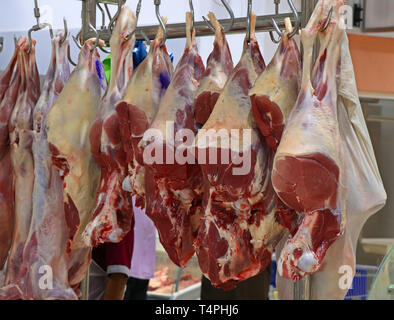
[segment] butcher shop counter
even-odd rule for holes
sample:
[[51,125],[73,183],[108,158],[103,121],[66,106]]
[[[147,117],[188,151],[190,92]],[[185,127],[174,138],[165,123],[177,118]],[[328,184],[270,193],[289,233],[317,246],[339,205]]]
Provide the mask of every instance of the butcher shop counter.
[[195,300],[200,299],[201,285],[201,279],[202,275],[195,255],[191,258],[187,265],[184,269],[178,267],[169,259],[167,254],[157,237],[156,252],[156,258],[155,277],[150,280],[148,290],[148,300]]

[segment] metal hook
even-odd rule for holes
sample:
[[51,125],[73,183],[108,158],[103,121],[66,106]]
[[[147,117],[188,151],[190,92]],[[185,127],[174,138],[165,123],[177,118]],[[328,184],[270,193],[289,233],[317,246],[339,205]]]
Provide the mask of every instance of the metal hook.
[[[298,31],[300,26],[300,21],[298,13],[296,9],[292,0],[287,0],[288,3],[295,17],[296,21],[296,25],[291,33],[289,33],[288,38],[292,38]],[[280,37],[282,36],[282,32],[278,26],[275,20],[272,18],[273,27]],[[276,43],[280,43],[280,39],[278,40],[274,39],[272,32],[271,30],[270,32],[270,36],[272,41]],[[280,1],[281,0],[275,0],[276,12],[277,15],[278,13],[278,8]]]
[[78,65],[72,61],[71,57],[70,46],[68,46],[67,50],[68,58],[69,62],[74,66]]
[[[137,24],[138,22],[139,15],[141,10],[142,0],[139,0],[139,1],[136,8],[136,12]],[[125,37],[125,41],[129,41],[135,33],[136,33],[137,29],[134,29],[132,32]]]
[[248,0],[248,4],[247,19],[247,42],[249,43],[251,39],[251,24],[252,6],[252,0]]
[[160,14],[160,10],[161,0],[154,0],[154,3],[156,12],[156,16],[159,22],[164,34],[163,33],[163,38],[161,44],[160,42],[160,46],[162,46],[165,44],[167,37],[167,30],[165,25],[162,19]]
[[329,12],[325,23],[321,29],[319,30],[322,32],[326,30],[331,20],[333,12],[333,7],[331,7]]
[[47,23],[40,23],[40,10],[38,6],[38,0],[34,0],[35,5],[34,10],[34,14],[37,21],[37,24],[32,27],[28,32],[29,46],[27,53],[31,53],[30,52],[32,48],[32,40],[31,35],[33,31],[38,31],[43,29],[47,27],[49,28],[50,36],[52,40],[53,38],[53,30],[51,24]]
[[82,49],[82,46],[79,40],[78,40],[80,37],[81,32],[80,30],[76,37],[74,36],[72,36],[73,39],[75,43],[79,49]]
[[[225,33],[229,32],[232,28],[234,24],[235,20],[234,13],[230,6],[229,5],[226,0],[221,0],[222,3],[226,9],[230,16],[231,20],[231,22],[224,30]],[[204,15],[203,17],[203,19],[211,30],[213,32],[215,32],[215,29],[210,22]]]
[[92,29],[96,36],[96,41],[94,47],[90,50],[92,51],[98,47],[99,43],[99,34],[98,32],[91,23],[89,23],[89,27]]
[[101,6],[99,2],[96,3],[96,4],[101,13],[102,17],[102,23],[101,30],[105,30],[106,29],[105,20],[105,14],[104,10]]
[[112,33],[113,26],[115,22],[119,16],[121,12],[122,5],[123,5],[125,1],[123,0],[118,0],[118,9],[115,15],[111,20],[109,24],[108,28]]
[[191,30],[195,29],[194,28],[195,19],[194,10],[193,1],[191,0],[189,0],[189,4],[191,15],[192,24],[191,25]]
[[59,43],[60,43],[60,45],[64,43],[65,40],[66,42],[68,35],[68,27],[67,22],[65,17],[63,17],[64,29],[64,35],[62,39],[61,39]]

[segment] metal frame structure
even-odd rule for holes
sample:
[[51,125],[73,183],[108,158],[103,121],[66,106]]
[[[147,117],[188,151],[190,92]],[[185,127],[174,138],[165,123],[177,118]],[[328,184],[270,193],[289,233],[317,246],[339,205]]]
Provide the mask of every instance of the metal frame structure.
[[[96,14],[97,4],[107,4],[118,5],[118,0],[82,0],[82,11],[81,15],[82,21],[82,27],[81,40],[83,42],[90,38],[95,37],[95,33],[89,28],[89,23],[96,28]],[[296,22],[292,14],[285,14],[277,14],[257,16],[256,25],[256,32],[266,32],[275,30],[272,23],[273,17],[280,28],[285,29],[284,20],[286,17],[290,17],[292,24]],[[298,12],[301,22],[301,27],[306,26],[318,0],[301,0],[301,12]],[[167,39],[186,38],[185,23],[177,23],[175,24],[168,24],[166,27],[168,36]],[[149,39],[153,40],[156,36],[158,25],[137,27],[136,40],[145,40],[140,31],[142,31]],[[244,16],[240,18],[235,18],[233,27],[227,34],[239,34],[247,32],[247,22]],[[212,32],[204,21],[195,22],[196,36],[212,36]],[[100,38],[108,44],[110,39],[111,33],[109,29],[98,31]],[[222,19],[218,21],[223,25],[227,25],[231,23],[231,19]]]

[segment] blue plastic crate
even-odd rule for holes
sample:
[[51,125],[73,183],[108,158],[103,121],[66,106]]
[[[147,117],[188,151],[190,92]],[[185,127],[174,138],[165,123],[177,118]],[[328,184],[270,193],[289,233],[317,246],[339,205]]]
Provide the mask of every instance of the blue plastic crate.
[[375,277],[378,268],[373,266],[369,266],[357,265],[356,269],[356,273],[353,280],[352,285],[347,294],[344,300],[354,300],[358,299],[361,300],[366,300],[368,295],[369,287],[372,281],[373,277]]

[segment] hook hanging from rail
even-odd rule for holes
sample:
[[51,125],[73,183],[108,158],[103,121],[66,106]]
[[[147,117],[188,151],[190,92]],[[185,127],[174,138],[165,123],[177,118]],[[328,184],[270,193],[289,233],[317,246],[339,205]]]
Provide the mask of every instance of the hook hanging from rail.
[[162,19],[160,14],[160,10],[161,0],[154,0],[154,3],[156,12],[156,16],[161,27],[163,31],[163,38],[160,44],[160,46],[163,46],[165,43],[167,39],[167,30],[165,25]]
[[47,23],[40,23],[40,10],[38,6],[38,0],[34,0],[35,7],[34,10],[34,14],[37,21],[37,24],[32,27],[28,32],[29,46],[28,52],[29,54],[32,48],[32,40],[31,36],[32,32],[41,30],[45,28],[46,27],[50,28],[49,29],[51,39],[53,39],[53,30],[51,24]]
[[252,6],[252,0],[248,0],[248,4],[247,19],[247,42],[249,43],[251,39],[251,24]]
[[[230,16],[231,20],[231,22],[224,30],[225,33],[229,32],[232,28],[234,24],[235,20],[234,13],[230,6],[229,5],[226,0],[221,0],[222,3],[226,9]],[[206,23],[212,32],[215,32],[215,29],[208,19],[204,16],[202,16],[203,19]]]
[[[291,38],[298,32],[300,25],[301,22],[297,11],[292,0],[287,0],[288,3],[295,17],[296,21],[296,25],[291,33],[289,33],[288,38]],[[273,26],[275,30],[280,37],[279,39],[275,39],[272,31],[270,31],[270,35],[271,39],[274,43],[278,43],[281,41],[282,33],[282,32],[273,17],[272,20]],[[281,0],[274,0],[275,2],[275,9],[277,15],[278,13],[278,9],[280,1]]]
[[191,29],[193,32],[195,21],[195,17],[194,10],[193,1],[191,0],[189,0],[189,4],[191,15],[191,19],[192,21],[191,25]]
[[[118,7],[117,11],[115,15],[111,20],[109,24],[108,28],[110,31],[111,33],[113,30],[113,26],[115,22],[119,16],[121,12],[121,9],[125,1],[126,0],[120,0],[116,1],[118,2]],[[109,10],[108,11],[109,13]]]
[[320,30],[322,32],[326,30],[330,22],[332,17],[333,11],[334,8],[332,6],[329,11],[328,16],[327,16],[325,24],[324,24]]
[[[141,10],[142,0],[139,0],[139,1],[136,8],[136,19],[138,25],[138,23],[139,15]],[[138,30],[134,29],[132,32],[125,37],[125,41],[129,41],[136,32]]]

